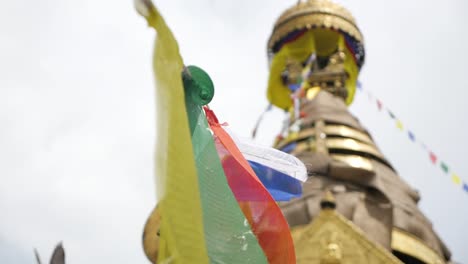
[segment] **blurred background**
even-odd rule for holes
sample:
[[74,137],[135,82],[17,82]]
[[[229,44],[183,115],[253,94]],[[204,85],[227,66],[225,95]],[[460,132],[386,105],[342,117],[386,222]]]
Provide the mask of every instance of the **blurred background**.
[[[156,202],[153,157],[156,133],[156,116],[151,58],[155,34],[135,11],[131,1],[44,0],[40,1],[1,1],[0,9],[0,263],[35,263],[33,249],[37,248],[43,259],[48,259],[56,243],[63,240],[68,263],[147,263],[141,245],[142,227]],[[468,109],[466,105],[468,86],[466,71],[468,32],[468,2],[461,0],[425,1],[337,0],[353,13],[365,37],[367,58],[359,79],[365,92],[357,92],[351,110],[369,130],[382,150],[403,178],[421,193],[420,207],[433,223],[436,230],[451,250],[455,261],[468,264],[468,252],[464,243],[468,234],[468,194],[430,161],[427,152],[421,146],[410,141],[406,133],[400,131],[385,111],[379,112],[375,102],[376,97],[400,119],[405,128],[409,129],[467,183],[468,165],[466,161],[468,146]],[[266,43],[275,21],[282,11],[298,1],[292,0],[237,0],[155,1],[178,39],[185,63],[198,65],[208,71],[215,83],[216,95],[211,105],[222,122],[227,121],[240,136],[249,136],[257,118],[266,106],[266,86],[268,70]],[[282,112],[276,109],[266,115],[257,135],[257,141],[270,146],[281,126]]]

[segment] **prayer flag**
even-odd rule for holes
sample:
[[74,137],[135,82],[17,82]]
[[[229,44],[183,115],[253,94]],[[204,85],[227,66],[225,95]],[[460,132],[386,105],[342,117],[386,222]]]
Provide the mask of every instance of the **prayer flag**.
[[410,139],[410,140],[414,142],[415,140],[415,135],[410,131],[408,131],[408,136]]
[[435,164],[437,161],[437,156],[431,151],[430,150],[429,155],[430,159],[433,164]]
[[401,121],[399,120],[397,120],[396,125],[399,130],[403,130],[403,125]]
[[454,173],[452,175],[452,180],[456,185],[460,185],[462,182],[460,177]]
[[377,102],[377,104],[378,110],[381,111],[382,109],[382,103],[378,98],[376,102]]
[[440,165],[442,170],[446,173],[448,173],[449,170],[448,165],[447,165],[443,162],[442,161]]

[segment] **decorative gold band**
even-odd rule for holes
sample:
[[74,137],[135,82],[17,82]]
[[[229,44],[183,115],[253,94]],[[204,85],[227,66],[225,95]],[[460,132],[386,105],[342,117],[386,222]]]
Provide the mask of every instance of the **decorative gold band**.
[[302,12],[291,17],[291,18],[275,27],[275,28],[268,43],[268,48],[272,49],[276,42],[277,42],[290,33],[296,30],[307,28],[309,29],[314,28],[325,28],[330,29],[341,30],[347,33],[353,37],[360,42],[363,42],[363,38],[361,33],[355,25],[348,20],[346,20],[341,17],[330,14],[324,13],[317,13],[312,11],[308,12],[305,9],[305,12]]
[[[363,142],[371,145],[374,144],[369,136],[365,133],[350,127],[342,125],[326,125],[324,131],[327,136],[338,136],[346,138],[352,138]],[[276,148],[280,149],[291,143],[295,141],[301,140],[315,135],[315,128],[308,128],[299,132],[297,135],[289,137],[281,141],[277,144]]]
[[368,171],[373,171],[373,166],[371,160],[367,158],[355,155],[334,154],[331,154],[332,159],[340,161],[345,163],[351,167],[356,168],[362,169]]
[[423,243],[420,239],[409,233],[395,227],[392,232],[392,237],[391,248],[396,251],[400,252],[418,259],[428,264],[442,264],[446,263],[442,257],[438,255],[435,251]]
[[[348,150],[356,152],[368,153],[375,157],[385,162],[385,159],[381,153],[377,150],[375,146],[369,145],[365,143],[360,142],[353,139],[345,138],[346,139],[340,138],[326,138],[325,142],[327,149],[335,149]],[[305,151],[316,151],[316,144],[315,140],[308,140],[310,141],[301,142],[297,144],[296,148],[292,151],[291,155],[297,155]]]

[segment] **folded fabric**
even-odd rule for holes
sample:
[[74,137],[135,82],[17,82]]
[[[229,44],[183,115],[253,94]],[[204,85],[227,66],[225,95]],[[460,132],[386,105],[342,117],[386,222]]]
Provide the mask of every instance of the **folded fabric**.
[[236,144],[246,160],[258,163],[294,178],[303,182],[307,181],[307,170],[305,165],[297,158],[292,155],[276,149],[258,144],[248,139],[236,137],[232,131],[225,129],[229,134]]
[[265,165],[249,160],[248,162],[260,180],[270,193],[275,201],[288,201],[294,198],[300,197],[302,194],[302,186],[301,182],[297,179]]

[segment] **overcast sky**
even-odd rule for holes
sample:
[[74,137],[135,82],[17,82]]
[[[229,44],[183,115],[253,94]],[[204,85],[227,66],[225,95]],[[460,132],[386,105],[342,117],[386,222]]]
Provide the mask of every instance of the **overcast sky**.
[[[55,244],[63,240],[69,263],[146,263],[141,244],[142,227],[155,202],[153,163],[156,119],[151,57],[154,33],[134,11],[132,1],[44,0],[40,1],[1,1],[0,8],[0,235],[0,263],[34,263],[33,248],[37,247],[44,259],[48,259]],[[468,164],[465,159],[468,146],[468,110],[465,104],[468,93],[468,79],[466,73],[468,30],[468,2],[462,0],[432,1],[341,0],[353,12],[365,37],[367,60],[360,77],[364,87],[378,97],[422,140],[468,183]],[[285,8],[297,2],[293,0],[193,0],[156,1],[179,41],[186,64],[195,64],[207,70],[215,81],[216,93],[212,106],[222,121],[227,121],[238,134],[248,136],[258,116],[267,104],[265,96],[267,74],[266,43],[275,20]],[[382,150],[402,176],[422,194],[420,206],[433,223],[436,230],[452,251],[455,260],[468,264],[468,252],[464,243],[468,234],[468,196],[433,164],[419,145],[410,143],[406,135],[398,130],[385,113],[378,112],[374,103],[362,94],[358,94],[351,110],[370,131]],[[258,141],[269,145],[279,129],[282,117],[281,111],[271,111],[260,128]]]

